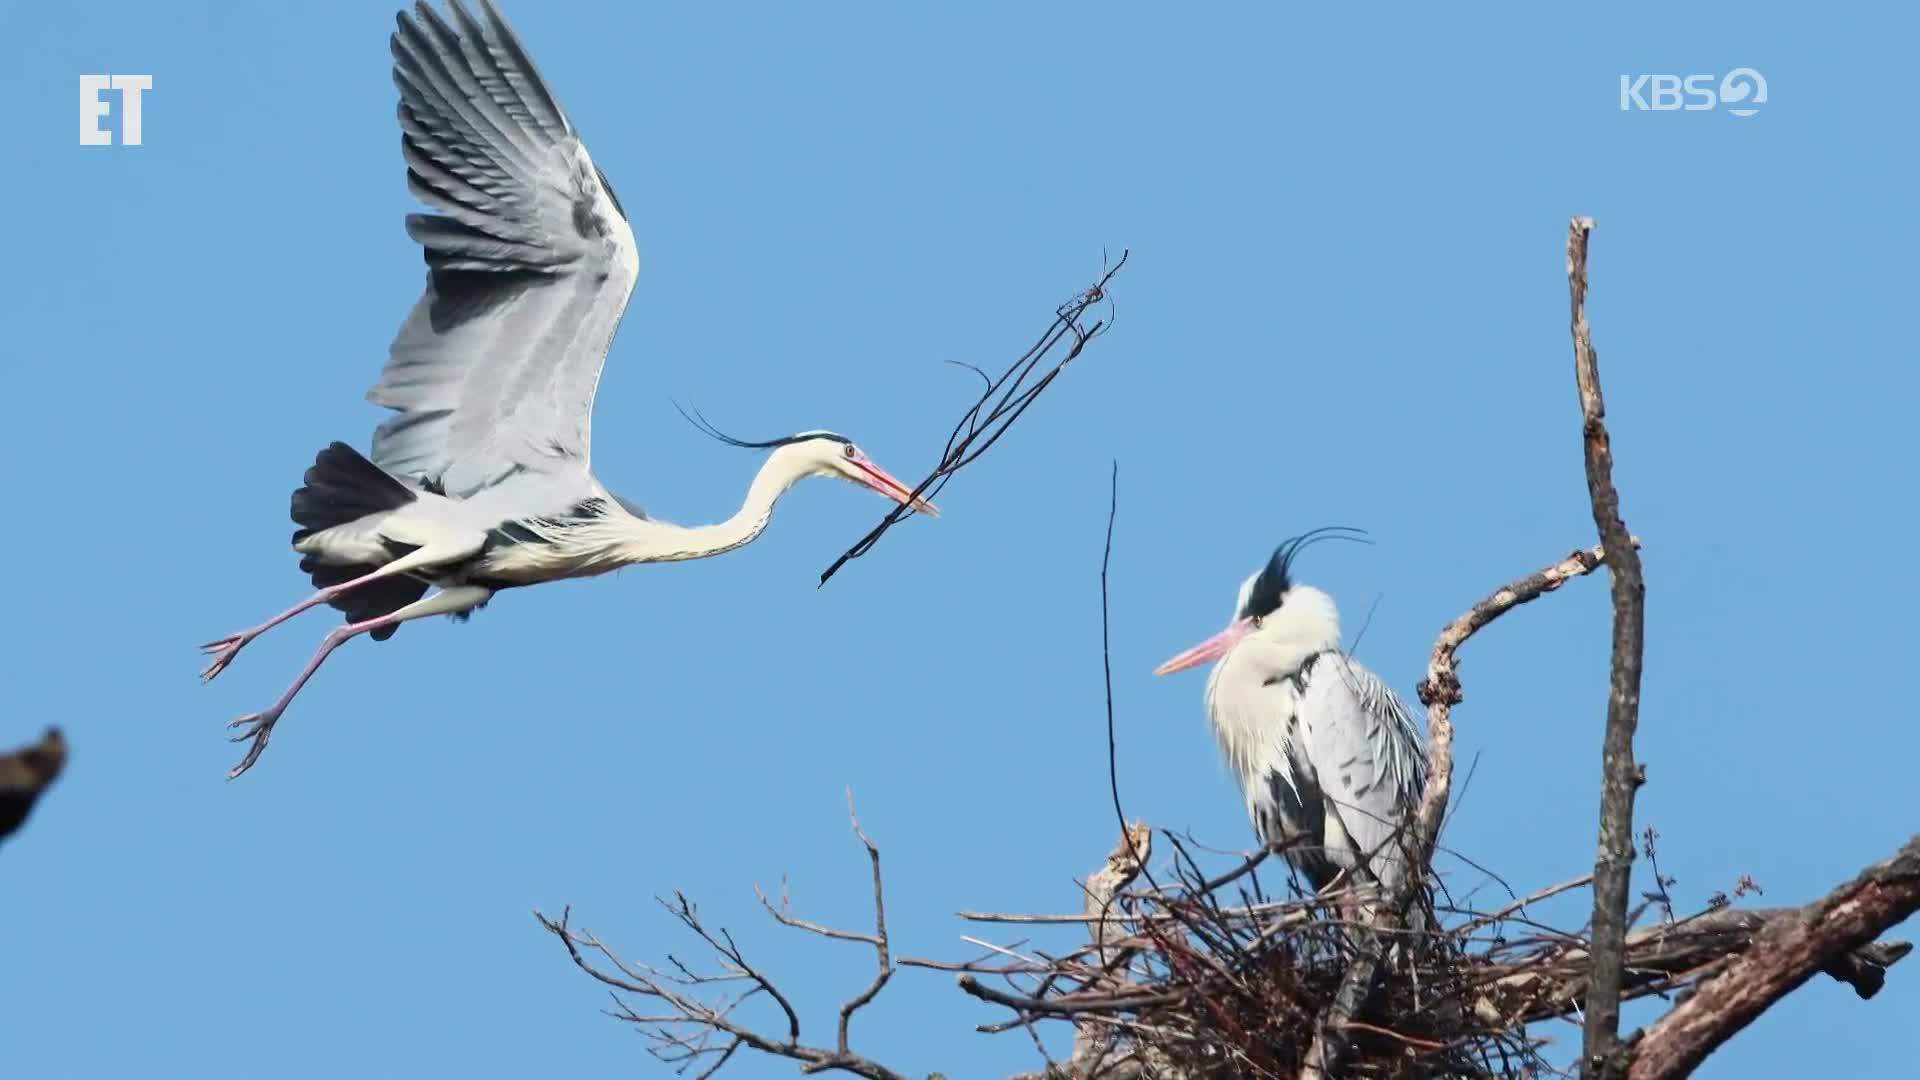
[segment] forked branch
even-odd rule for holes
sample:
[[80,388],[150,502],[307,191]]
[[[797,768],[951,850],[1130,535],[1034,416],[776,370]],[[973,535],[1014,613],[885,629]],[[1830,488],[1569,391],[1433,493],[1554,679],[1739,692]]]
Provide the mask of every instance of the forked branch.
[[[941,491],[956,473],[986,452],[1085,348],[1113,325],[1108,284],[1127,262],[1129,252],[1123,251],[1118,259],[1106,264],[1094,284],[1057,308],[1052,322],[1036,341],[996,377],[971,364],[957,363],[979,375],[983,387],[978,397],[954,425],[937,466],[912,490],[914,495],[930,499]],[[822,586],[846,563],[867,553],[889,529],[915,512],[905,503],[894,506],[873,529],[835,560],[819,577]],[[1088,321],[1089,313],[1104,303],[1109,306],[1108,316]]]
[[[854,833],[866,849],[872,866],[874,926],[872,933],[833,928],[796,917],[784,892],[778,907],[756,888],[764,908],[782,925],[832,939],[869,945],[876,953],[877,971],[871,982],[840,1007],[836,1046],[828,1048],[803,1044],[798,1010],[767,974],[750,963],[729,931],[706,927],[695,905],[680,893],[661,904],[718,957],[718,972],[700,973],[669,954],[670,970],[626,962],[594,934],[570,927],[570,907],[556,920],[535,911],[541,925],[563,942],[575,965],[608,988],[615,1004],[611,1015],[639,1026],[649,1038],[649,1050],[662,1061],[684,1070],[698,1067],[697,1078],[712,1077],[743,1047],[798,1062],[806,1074],[837,1071],[877,1080],[907,1080],[904,1075],[851,1050],[850,1027],[854,1014],[873,1000],[887,984],[894,970],[887,931],[879,849],[860,825],[848,791],[848,810]],[[777,1005],[785,1025],[785,1035],[770,1035],[736,1016],[739,1005],[761,995]]]

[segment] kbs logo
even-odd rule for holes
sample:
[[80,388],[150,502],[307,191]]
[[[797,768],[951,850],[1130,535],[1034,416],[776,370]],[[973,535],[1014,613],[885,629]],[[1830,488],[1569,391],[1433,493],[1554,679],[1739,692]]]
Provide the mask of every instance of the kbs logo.
[[1620,111],[1707,111],[1721,108],[1737,117],[1752,117],[1768,99],[1767,81],[1757,70],[1741,66],[1720,77],[1709,74],[1678,75],[1664,74],[1619,75]]

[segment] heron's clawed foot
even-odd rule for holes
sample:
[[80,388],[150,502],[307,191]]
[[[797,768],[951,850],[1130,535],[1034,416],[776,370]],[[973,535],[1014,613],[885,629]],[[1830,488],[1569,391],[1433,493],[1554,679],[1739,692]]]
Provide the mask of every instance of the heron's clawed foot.
[[201,650],[213,657],[208,667],[201,672],[200,677],[203,682],[210,681],[216,677],[231,663],[238,653],[255,635],[252,631],[231,635],[225,638],[202,645]]
[[231,736],[231,741],[238,742],[252,740],[244,759],[229,772],[229,780],[236,779],[254,765],[268,744],[272,728],[281,715],[277,709],[265,712],[250,714],[231,722],[228,727],[236,733]]

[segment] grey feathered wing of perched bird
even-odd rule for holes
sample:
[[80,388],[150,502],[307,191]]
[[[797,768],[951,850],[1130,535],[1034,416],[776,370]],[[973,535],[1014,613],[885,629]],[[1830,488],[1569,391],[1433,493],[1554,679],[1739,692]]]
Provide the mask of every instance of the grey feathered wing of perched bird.
[[1211,726],[1240,785],[1254,830],[1264,844],[1282,845],[1285,856],[1318,891],[1333,885],[1343,872],[1362,883],[1395,884],[1405,876],[1405,862],[1398,842],[1424,785],[1425,760],[1421,734],[1407,705],[1377,676],[1341,650],[1338,609],[1325,591],[1293,581],[1294,560],[1310,544],[1354,531],[1336,528],[1313,531],[1280,544],[1262,569],[1242,583],[1228,627],[1156,669],[1159,676],[1217,660],[1208,680],[1205,700]]
[[321,451],[292,497],[293,547],[319,592],[266,622],[204,646],[213,657],[202,678],[212,680],[256,636],[309,608],[327,603],[346,615],[286,692],[269,709],[234,720],[235,740],[251,743],[232,777],[254,766],[284,710],[333,649],[363,632],[384,641],[401,623],[433,615],[466,616],[502,589],[601,573],[631,564],[704,558],[748,544],[764,530],[776,501],[798,479],[838,476],[929,514],[937,513],[842,435],[817,430],[757,443],[708,432],[734,445],[771,451],[736,514],[717,524],[687,528],[654,519],[601,484],[590,469],[589,440],[594,389],[639,272],[636,245],[625,211],[527,52],[490,0],[480,0],[481,19],[451,0],[447,18],[424,3],[399,14],[391,48],[409,190],[438,213],[408,215],[407,233],[422,246],[428,270],[426,291],[402,325],[370,401],[396,413],[376,428],[369,457],[338,441]]

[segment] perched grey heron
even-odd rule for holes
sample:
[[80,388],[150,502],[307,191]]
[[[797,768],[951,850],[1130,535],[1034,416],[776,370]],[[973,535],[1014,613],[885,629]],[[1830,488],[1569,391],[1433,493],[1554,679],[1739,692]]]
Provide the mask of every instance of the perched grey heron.
[[603,573],[627,565],[708,557],[748,544],[765,529],[777,498],[803,477],[838,477],[930,514],[937,512],[842,435],[815,430],[765,442],[725,441],[770,452],[734,516],[716,524],[688,528],[657,520],[602,486],[590,469],[589,436],[593,399],[605,358],[635,283],[639,258],[621,203],[522,45],[490,0],[481,0],[484,23],[450,0],[451,22],[423,2],[399,15],[391,43],[409,190],[439,213],[407,216],[408,234],[422,245],[428,269],[426,291],[402,326],[369,401],[396,411],[374,433],[370,458],[337,441],[321,451],[291,499],[294,549],[319,592],[268,621],[203,646],[213,659],[201,677],[211,680],[256,636],[309,608],[328,603],[346,615],[285,693],[268,709],[233,721],[234,741],[251,743],[233,778],[253,767],[290,702],[333,650],[363,632],[383,641],[403,622],[435,615],[467,616],[501,589]]
[[1381,679],[1340,650],[1341,631],[1335,602],[1324,591],[1293,581],[1294,560],[1316,541],[1348,536],[1353,530],[1328,527],[1280,543],[1264,567],[1241,585],[1228,627],[1160,666],[1154,674],[1165,675],[1217,659],[1205,691],[1210,724],[1239,782],[1255,832],[1263,843],[1278,845],[1317,891],[1325,889],[1343,875],[1356,884],[1391,884],[1399,880],[1403,861],[1396,839],[1423,788],[1425,764],[1420,733],[1406,704]]

